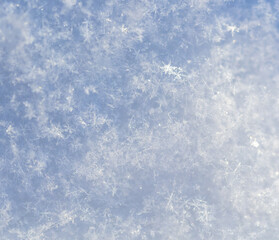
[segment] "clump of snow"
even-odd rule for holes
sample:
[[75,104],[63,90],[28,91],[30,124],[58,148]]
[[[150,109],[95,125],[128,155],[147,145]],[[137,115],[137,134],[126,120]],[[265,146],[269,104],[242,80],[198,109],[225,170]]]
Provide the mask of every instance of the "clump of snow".
[[62,1],[65,5],[66,7],[71,8],[75,5],[76,5],[77,1],[78,0],[62,0]]

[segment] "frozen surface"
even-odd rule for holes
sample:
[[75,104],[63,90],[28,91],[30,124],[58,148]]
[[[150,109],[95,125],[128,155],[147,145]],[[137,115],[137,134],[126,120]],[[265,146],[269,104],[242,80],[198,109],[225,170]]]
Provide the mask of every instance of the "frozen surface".
[[1,0],[0,18],[0,238],[4,240],[142,240],[222,240],[278,240],[279,232],[279,27],[279,1],[258,0],[73,0]]

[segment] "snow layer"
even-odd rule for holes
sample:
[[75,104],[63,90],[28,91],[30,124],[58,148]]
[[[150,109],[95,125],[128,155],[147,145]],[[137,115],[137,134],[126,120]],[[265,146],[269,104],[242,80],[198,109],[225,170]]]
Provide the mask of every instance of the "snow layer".
[[118,240],[181,240],[256,239],[269,240],[278,239],[279,231],[279,61],[278,2],[265,0],[254,1],[242,0],[79,0],[51,1],[47,0],[2,0],[0,12],[0,239],[23,240],[59,239]]

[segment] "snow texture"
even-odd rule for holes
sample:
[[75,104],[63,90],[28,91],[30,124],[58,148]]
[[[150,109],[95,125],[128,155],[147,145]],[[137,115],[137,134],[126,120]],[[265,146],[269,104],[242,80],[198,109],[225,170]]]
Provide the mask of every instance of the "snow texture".
[[4,240],[172,240],[279,240],[279,112],[279,2],[267,0],[56,0],[1,0],[0,21],[0,238]]

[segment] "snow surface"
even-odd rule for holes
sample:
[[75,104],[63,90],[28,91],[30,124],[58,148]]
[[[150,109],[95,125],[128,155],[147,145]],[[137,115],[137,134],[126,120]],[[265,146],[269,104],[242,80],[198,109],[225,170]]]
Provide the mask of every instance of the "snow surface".
[[0,238],[4,240],[82,240],[128,240],[132,239],[161,240],[250,240],[255,239],[270,240],[279,239],[279,29],[279,2],[264,0],[55,0],[0,0],[0,19]]

